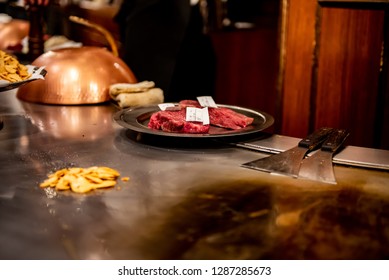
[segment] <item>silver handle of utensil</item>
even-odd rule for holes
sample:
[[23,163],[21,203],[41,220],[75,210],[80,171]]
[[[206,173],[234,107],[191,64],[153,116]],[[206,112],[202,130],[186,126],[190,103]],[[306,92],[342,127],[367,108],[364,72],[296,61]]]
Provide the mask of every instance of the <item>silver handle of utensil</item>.
[[303,139],[298,143],[298,146],[301,147],[308,149],[308,151],[310,151],[316,148],[326,140],[326,139],[333,130],[333,128],[324,127],[314,131],[314,132]]
[[332,132],[323,144],[320,150],[332,152],[336,152],[339,148],[344,142],[348,136],[350,134],[344,129],[334,129]]

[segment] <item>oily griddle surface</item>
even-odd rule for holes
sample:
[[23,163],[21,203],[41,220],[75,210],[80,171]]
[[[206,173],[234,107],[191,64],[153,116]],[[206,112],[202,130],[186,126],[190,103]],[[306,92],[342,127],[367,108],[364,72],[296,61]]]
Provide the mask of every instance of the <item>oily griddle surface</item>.
[[198,188],[190,192],[183,199],[167,208],[146,218],[140,223],[139,232],[130,238],[126,234],[111,244],[116,250],[121,246],[122,258],[126,257],[126,246],[133,251],[134,246],[144,259],[389,259],[389,198],[383,199],[381,195],[365,192],[355,187],[344,187],[337,189],[297,191],[266,184],[261,185],[246,180],[233,183],[225,182]]

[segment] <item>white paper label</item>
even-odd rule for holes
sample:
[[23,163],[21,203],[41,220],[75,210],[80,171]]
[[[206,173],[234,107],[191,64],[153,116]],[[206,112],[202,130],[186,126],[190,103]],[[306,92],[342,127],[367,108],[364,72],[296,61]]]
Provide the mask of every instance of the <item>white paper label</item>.
[[187,107],[186,110],[186,121],[202,122],[204,124],[202,125],[207,125],[210,123],[209,118],[208,109],[207,107],[203,108]]
[[198,102],[199,102],[202,107],[206,107],[217,108],[217,106],[215,102],[211,96],[199,96],[201,97],[197,97]]
[[172,103],[163,103],[158,105],[161,110],[164,111],[166,110],[166,108],[172,107],[176,106]]

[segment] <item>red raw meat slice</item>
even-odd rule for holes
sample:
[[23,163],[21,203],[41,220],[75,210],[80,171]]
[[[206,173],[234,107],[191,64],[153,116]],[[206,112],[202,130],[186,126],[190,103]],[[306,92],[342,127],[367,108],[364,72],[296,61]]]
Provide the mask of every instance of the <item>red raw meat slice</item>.
[[243,128],[251,124],[254,120],[254,119],[246,116],[242,114],[236,112],[228,108],[220,107],[216,108],[208,108],[210,121],[210,124],[216,126],[231,129],[238,129]]
[[209,129],[209,125],[203,125],[202,123],[194,122],[188,122],[184,119],[186,119],[186,109],[182,109],[178,111],[160,111],[153,114],[152,115],[149,122],[148,127],[154,129],[160,130],[168,132],[186,133],[197,134],[204,133],[208,133]]
[[[222,107],[214,108],[209,107],[208,110],[209,111],[210,123],[212,125],[229,129],[240,129],[245,127],[250,124],[255,120],[251,118],[227,108]],[[183,100],[179,102],[179,103],[182,108],[191,107],[196,107],[201,108],[200,102],[193,100]]]
[[[147,127],[168,132],[191,133],[209,133],[209,125],[203,125],[202,123],[194,122],[186,122],[186,108],[191,107],[202,108],[198,101],[192,100],[183,100],[179,102],[181,110],[175,111],[160,111],[152,115],[149,123]],[[254,119],[246,116],[231,109],[223,107],[213,108],[209,107],[208,110],[211,125],[229,129],[241,129],[253,123]]]
[[183,100],[179,102],[179,105],[182,107],[180,108],[193,107],[200,108],[202,107],[198,101],[192,100]]

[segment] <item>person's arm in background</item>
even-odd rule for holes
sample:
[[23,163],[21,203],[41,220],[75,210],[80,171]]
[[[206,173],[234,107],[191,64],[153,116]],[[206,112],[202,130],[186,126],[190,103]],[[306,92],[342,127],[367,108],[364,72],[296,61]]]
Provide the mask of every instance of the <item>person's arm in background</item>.
[[[163,90],[167,101],[177,101],[178,99],[171,95],[169,91],[172,81],[173,74],[175,70],[176,60],[188,25],[190,14],[190,4],[189,0],[123,0],[127,1],[126,6],[122,6],[122,13],[120,17],[123,21],[122,25],[123,60],[133,71],[139,80],[149,80],[154,81],[157,86]],[[132,9],[126,9],[129,5]]]

